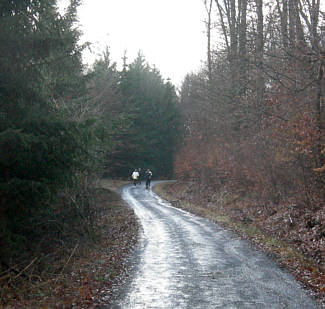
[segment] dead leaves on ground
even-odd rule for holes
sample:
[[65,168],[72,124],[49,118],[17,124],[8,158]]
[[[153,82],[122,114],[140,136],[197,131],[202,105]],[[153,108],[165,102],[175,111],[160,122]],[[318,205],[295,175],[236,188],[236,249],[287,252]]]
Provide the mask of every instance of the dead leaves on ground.
[[[114,291],[128,273],[128,269],[126,261],[133,247],[137,241],[138,233],[138,224],[132,211],[120,199],[116,193],[100,190],[101,194],[98,198],[100,205],[96,205],[104,209],[96,222],[96,228],[100,236],[96,244],[94,243],[83,244],[81,243],[69,262],[69,266],[59,275],[42,281],[30,283],[26,282],[22,284],[20,289],[14,289],[8,285],[6,296],[6,303],[3,303],[3,308],[9,309],[32,308],[56,309],[73,308],[94,308],[101,305],[108,305],[114,295]],[[65,265],[67,258],[62,259],[62,256],[57,256],[58,263]]]

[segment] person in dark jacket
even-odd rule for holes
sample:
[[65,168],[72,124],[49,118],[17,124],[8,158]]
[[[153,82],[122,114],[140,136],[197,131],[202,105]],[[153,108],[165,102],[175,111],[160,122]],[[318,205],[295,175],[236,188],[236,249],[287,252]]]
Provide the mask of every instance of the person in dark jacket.
[[146,174],[145,172],[146,185],[146,189],[150,188],[152,176],[152,173],[150,169],[147,169]]

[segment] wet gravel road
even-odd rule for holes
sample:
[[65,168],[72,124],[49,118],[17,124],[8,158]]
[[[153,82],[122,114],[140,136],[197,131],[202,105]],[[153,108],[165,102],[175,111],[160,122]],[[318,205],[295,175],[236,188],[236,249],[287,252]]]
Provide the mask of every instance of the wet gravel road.
[[270,259],[260,252],[256,251],[245,241],[241,240],[232,233],[204,219],[175,208],[143,186],[127,186],[123,188],[122,195],[123,199],[132,206],[142,225],[143,230],[139,246],[134,256],[134,275],[113,307],[127,309],[166,308],[170,309],[181,308],[220,308],[224,309],[237,308],[319,308],[288,272],[281,269]]

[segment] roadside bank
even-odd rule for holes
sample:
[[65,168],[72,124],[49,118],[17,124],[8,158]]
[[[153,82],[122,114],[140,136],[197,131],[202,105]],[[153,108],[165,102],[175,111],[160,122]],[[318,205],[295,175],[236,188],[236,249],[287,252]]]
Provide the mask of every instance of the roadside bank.
[[[260,215],[255,217],[250,212],[248,217],[243,210],[236,207],[238,200],[229,195],[227,198],[229,203],[223,203],[228,207],[218,207],[217,203],[213,200],[208,198],[200,198],[198,194],[193,194],[190,183],[184,183],[178,182],[173,184],[165,183],[157,184],[154,188],[155,192],[168,201],[174,206],[195,214],[206,218],[226,228],[235,232],[241,237],[249,240],[256,248],[265,252],[277,261],[281,267],[288,269],[305,288],[325,306],[325,272],[323,266],[319,264],[313,256],[308,255],[308,251],[302,252],[296,242],[291,242],[289,238],[279,237],[286,234],[279,233],[280,228],[284,230],[288,227],[281,221],[270,220],[273,218],[265,216],[263,222]],[[305,237],[299,233],[300,225],[289,226],[291,235],[295,233],[292,229],[296,228],[296,237]],[[272,233],[271,227],[278,233]]]
[[91,206],[96,215],[93,228],[94,240],[89,242],[77,241],[74,247],[65,246],[64,250],[58,250],[52,253],[51,260],[53,264],[48,266],[48,273],[44,273],[38,277],[29,275],[24,278],[15,278],[12,273],[5,281],[0,282],[2,287],[0,308],[98,308],[109,305],[113,299],[116,291],[128,275],[128,260],[132,255],[132,251],[138,240],[139,225],[133,211],[121,198],[117,190],[128,182],[108,180],[101,180],[93,191],[93,197]]

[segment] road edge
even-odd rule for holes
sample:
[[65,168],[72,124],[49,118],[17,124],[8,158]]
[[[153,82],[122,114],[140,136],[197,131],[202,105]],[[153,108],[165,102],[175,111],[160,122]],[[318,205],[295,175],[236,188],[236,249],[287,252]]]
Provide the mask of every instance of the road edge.
[[[160,183],[156,183],[153,189],[154,192],[169,202],[175,207],[189,212],[207,219],[225,228],[234,232],[240,237],[247,240],[258,250],[262,251],[274,260],[282,268],[286,269],[292,273],[296,279],[308,293],[315,300],[325,309],[325,288],[322,290],[315,289],[312,277],[306,275],[305,268],[312,269],[318,269],[317,265],[311,261],[305,258],[296,250],[288,244],[281,240],[276,239],[265,233],[256,227],[252,227],[239,222],[235,222],[223,214],[221,215],[214,211],[213,212],[208,209],[198,205],[193,204],[172,194],[168,187],[173,185],[169,182],[164,182]],[[302,264],[305,265],[303,269],[298,266]],[[325,278],[325,273],[320,274]],[[300,263],[294,262],[298,259]]]

